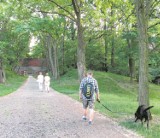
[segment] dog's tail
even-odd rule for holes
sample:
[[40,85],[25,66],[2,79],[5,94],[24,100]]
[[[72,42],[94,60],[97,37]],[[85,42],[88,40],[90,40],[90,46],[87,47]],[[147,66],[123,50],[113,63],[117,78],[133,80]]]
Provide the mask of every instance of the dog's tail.
[[143,111],[146,111],[154,107],[155,106],[150,106]]

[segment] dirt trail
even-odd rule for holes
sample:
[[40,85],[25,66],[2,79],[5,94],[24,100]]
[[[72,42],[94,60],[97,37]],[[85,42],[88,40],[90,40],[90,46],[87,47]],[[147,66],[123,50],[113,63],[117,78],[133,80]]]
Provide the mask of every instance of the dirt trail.
[[69,97],[59,93],[53,90],[49,93],[43,92],[39,92],[37,83],[35,79],[30,76],[24,85],[20,87],[17,91],[7,96],[0,97],[0,138],[138,138],[139,136],[134,133],[123,128],[119,126],[114,122],[102,115],[96,112],[95,115],[94,124],[90,125],[86,122],[82,121],[81,116],[82,118],[82,106],[79,102],[74,100]]

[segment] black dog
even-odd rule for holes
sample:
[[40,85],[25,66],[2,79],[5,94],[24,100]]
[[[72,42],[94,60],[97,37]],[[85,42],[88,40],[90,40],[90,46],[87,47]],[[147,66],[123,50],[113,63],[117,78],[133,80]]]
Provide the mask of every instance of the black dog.
[[150,121],[152,117],[150,112],[149,109],[151,109],[153,106],[146,107],[145,105],[141,105],[141,107],[140,105],[135,113],[135,119],[136,117],[135,123],[137,120],[141,120],[142,126],[143,124],[143,119],[145,119],[144,123],[145,122],[147,122],[147,128],[149,128],[149,119]]

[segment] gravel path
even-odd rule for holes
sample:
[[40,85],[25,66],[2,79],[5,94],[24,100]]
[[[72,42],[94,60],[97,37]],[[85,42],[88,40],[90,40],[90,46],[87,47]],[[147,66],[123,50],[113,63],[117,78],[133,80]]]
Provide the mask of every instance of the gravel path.
[[82,107],[81,103],[70,98],[53,90],[49,93],[43,92],[38,92],[38,85],[35,79],[30,76],[24,85],[20,87],[17,91],[7,96],[0,97],[0,138],[138,138],[139,136],[134,133],[123,128],[119,126],[114,122],[102,115],[96,112],[95,115],[94,124],[90,125],[86,122],[82,121],[81,116],[82,118]]

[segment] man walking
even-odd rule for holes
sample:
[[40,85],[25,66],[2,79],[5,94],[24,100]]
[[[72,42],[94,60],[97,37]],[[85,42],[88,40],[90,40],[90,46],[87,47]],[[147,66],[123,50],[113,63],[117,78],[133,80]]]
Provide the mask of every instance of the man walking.
[[37,81],[39,86],[39,90],[42,91],[43,91],[43,87],[44,77],[42,73],[43,72],[39,72],[39,74],[37,78]]
[[94,107],[95,97],[96,95],[96,100],[99,101],[100,101],[99,98],[99,90],[97,81],[94,77],[93,79],[93,74],[90,70],[89,72],[88,70],[87,75],[86,77],[82,79],[80,86],[79,98],[82,100],[84,110],[82,119],[85,120],[87,120],[87,110],[89,107],[89,122],[87,123],[92,124],[93,119],[94,115]]

